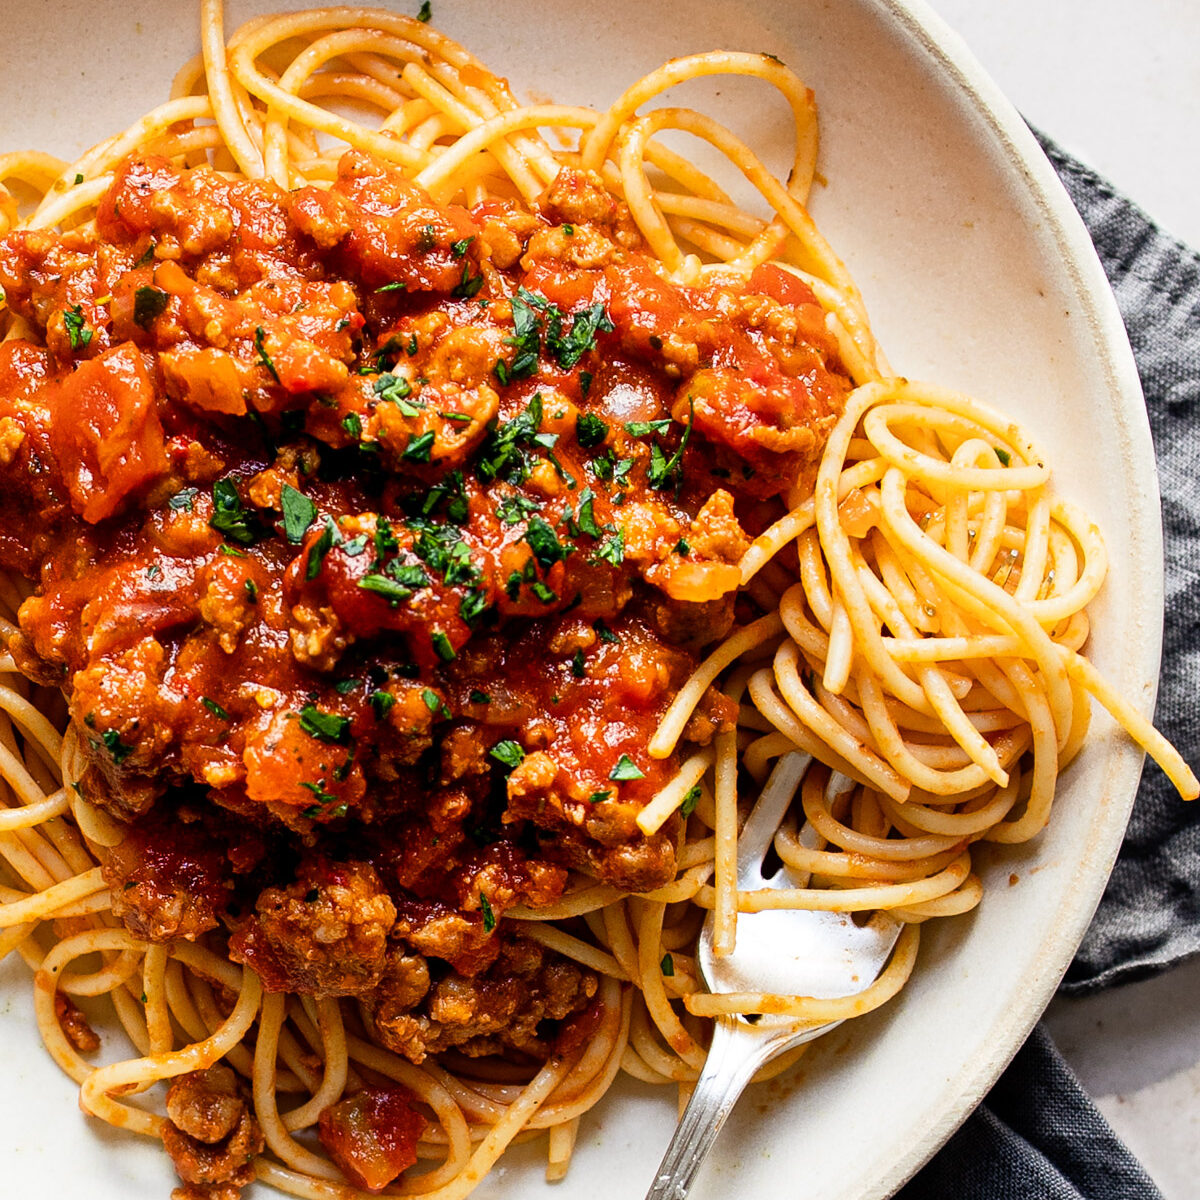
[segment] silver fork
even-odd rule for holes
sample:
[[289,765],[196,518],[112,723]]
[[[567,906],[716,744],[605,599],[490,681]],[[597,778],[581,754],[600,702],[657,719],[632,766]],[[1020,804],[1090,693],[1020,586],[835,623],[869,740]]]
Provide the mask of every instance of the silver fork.
[[[739,915],[735,951],[724,957],[713,956],[713,918],[711,913],[700,934],[697,956],[700,977],[712,993],[750,991],[829,998],[853,995],[865,990],[881,973],[899,936],[900,923],[880,912],[860,926],[847,914],[812,911],[770,910]],[[766,1062],[790,1048],[829,1031],[841,1022],[812,1025],[785,1016],[763,1015],[752,1021],[736,1015],[717,1018],[706,1062],[645,1200],[684,1200],[700,1166],[746,1084]],[[769,879],[762,875],[763,860],[812,758],[794,752],[780,759],[739,835],[737,874],[739,890],[802,886],[806,883],[783,867]],[[835,792],[848,783],[835,774],[829,785]],[[813,836],[806,825],[799,836],[807,842]]]

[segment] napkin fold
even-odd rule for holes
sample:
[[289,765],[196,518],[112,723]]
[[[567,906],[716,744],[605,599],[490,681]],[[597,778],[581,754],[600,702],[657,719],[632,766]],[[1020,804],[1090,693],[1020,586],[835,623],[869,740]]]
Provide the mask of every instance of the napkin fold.
[[[1038,138],[1089,230],[1125,322],[1143,386],[1157,459],[1165,543],[1165,634],[1156,723],[1195,769],[1200,762],[1200,722],[1196,718],[1200,681],[1200,255],[1159,230],[1138,207],[1040,133]],[[1161,1194],[1088,1097],[1042,1027],[1037,1029],[984,1101],[933,1160],[897,1194],[897,1200],[1160,1200]],[[1062,986],[1064,994],[1079,994],[1153,974],[1200,950],[1200,801],[1184,805],[1159,769],[1147,760],[1125,841],[1099,908]]]

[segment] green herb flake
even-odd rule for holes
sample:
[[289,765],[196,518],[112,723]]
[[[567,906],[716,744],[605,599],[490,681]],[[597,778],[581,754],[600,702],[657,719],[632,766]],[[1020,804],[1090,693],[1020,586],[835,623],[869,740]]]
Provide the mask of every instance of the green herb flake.
[[476,689],[472,689],[469,694],[469,703],[474,704],[488,704],[492,701],[489,693]]
[[369,695],[368,699],[377,721],[381,721],[395,704],[395,697],[392,693],[381,690],[376,690]]
[[316,520],[317,510],[313,502],[290,484],[284,483],[281,490],[281,504],[285,537],[291,544],[300,544],[309,526]]
[[243,545],[253,544],[258,535],[252,516],[244,507],[231,478],[216,480],[212,485],[213,513],[209,521],[210,526],[231,539]]
[[336,801],[336,796],[325,790],[322,783],[315,783],[307,781],[301,781],[300,786],[311,792],[321,806],[327,805]]
[[589,413],[580,415],[576,421],[576,438],[580,446],[585,449],[596,447],[603,443],[608,436],[609,428],[606,422],[598,416]]
[[585,677],[586,671],[585,660],[583,652],[581,648],[577,648],[574,653],[572,658],[571,667],[573,677],[581,679]]
[[684,797],[681,803],[679,811],[684,818],[689,817],[695,809],[698,801],[701,795],[701,789],[699,785],[695,785],[689,790]]
[[479,894],[481,911],[483,918],[483,928],[486,933],[490,933],[496,927],[496,918],[486,895],[481,890]]
[[406,460],[419,463],[428,463],[430,459],[430,454],[435,438],[435,432],[430,430],[420,435],[412,438],[407,444],[400,457]]
[[300,725],[302,730],[317,740],[333,744],[344,744],[349,740],[350,720],[343,716],[325,712],[308,703],[300,711]]
[[306,580],[311,581],[317,577],[321,570],[324,559],[334,543],[336,531],[333,521],[327,516],[322,531],[310,548],[305,575]]
[[1004,467],[1009,467],[1011,463],[1011,455],[1007,450],[1000,448],[995,448],[996,456]]
[[436,713],[441,705],[441,701],[438,695],[433,689],[425,688],[422,692],[422,700],[431,713]]
[[201,696],[201,702],[206,709],[214,716],[220,720],[225,721],[230,721],[229,713],[216,701],[206,696]]
[[643,438],[649,435],[666,431],[672,423],[670,417],[648,421],[638,422],[626,422],[623,427],[633,438]]
[[619,529],[595,548],[594,559],[607,562],[615,566],[621,565],[624,561],[625,549],[625,536],[624,529]]
[[100,736],[115,765],[120,765],[133,751],[134,747],[123,743],[117,731],[111,729],[106,731]]
[[497,514],[502,522],[509,526],[519,524],[538,511],[538,503],[527,497],[522,495],[514,495],[503,498],[497,506]]
[[491,757],[511,770],[517,767],[524,759],[525,753],[520,744],[515,741],[507,739],[496,743],[489,752]]
[[688,542],[682,539],[680,539],[674,548],[674,553],[685,558],[690,552],[690,546]]
[[152,286],[139,286],[135,292],[133,318],[135,324],[146,331],[167,307],[170,299],[166,292]]
[[609,629],[603,619],[598,618],[593,624],[593,628],[597,636],[602,643],[614,644],[618,644],[620,640],[618,636]]
[[614,781],[620,782],[636,780],[646,777],[644,773],[626,754],[622,754],[610,773],[609,778]]
[[663,976],[670,977],[674,977],[674,965],[672,955],[668,952],[663,958],[660,963],[660,969]]
[[343,418],[341,424],[343,429],[354,438],[360,438],[362,433],[362,422],[360,416],[356,413],[352,412]]
[[81,305],[75,305],[72,309],[64,310],[63,315],[63,321],[68,337],[70,347],[74,352],[85,348],[89,345],[94,335],[94,331],[88,327],[82,314]]
[[535,515],[530,518],[526,532],[523,538],[530,546],[536,559],[543,568],[547,569],[567,558],[573,548],[569,542],[564,543],[560,541],[552,526],[539,516]]
[[244,590],[247,600],[251,603],[257,603],[258,591],[257,584],[251,579],[244,580]]
[[474,236],[472,235],[453,242],[450,247],[452,253],[455,258],[462,258],[465,254],[474,240]]
[[437,631],[432,634],[431,639],[434,651],[440,660],[447,663],[453,661],[456,657],[456,652],[448,636],[443,631]]
[[406,290],[407,284],[402,281],[393,281],[374,289],[376,294],[394,292]]
[[600,803],[609,800],[611,796],[611,790],[599,790],[591,793],[587,798],[586,803],[591,804]]
[[431,19],[431,5],[430,0],[423,0],[417,15],[416,19],[422,23],[428,23]]
[[280,377],[272,360],[265,348],[265,331],[261,325],[256,328],[254,344],[260,362],[267,370],[277,385],[281,383]]
[[359,680],[352,678],[348,678],[337,681],[333,689],[340,695],[346,695],[355,690],[359,685]]
[[168,501],[169,508],[176,511],[192,512],[195,498],[198,494],[198,489],[194,487],[187,487],[174,494]]

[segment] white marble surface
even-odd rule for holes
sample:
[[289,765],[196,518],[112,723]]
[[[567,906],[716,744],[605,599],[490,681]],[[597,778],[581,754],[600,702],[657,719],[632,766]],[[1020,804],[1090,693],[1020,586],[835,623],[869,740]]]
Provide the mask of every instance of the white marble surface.
[[[1200,4],[1181,0],[1011,0],[999,5],[973,0],[931,0],[936,10],[962,37],[1027,119],[1112,180],[1169,232],[1200,248]],[[1084,1085],[1119,1134],[1142,1161],[1168,1200],[1195,1200],[1200,1191],[1200,963],[1195,960],[1163,976],[1079,1000],[1056,999],[1047,1015],[1048,1027]]]

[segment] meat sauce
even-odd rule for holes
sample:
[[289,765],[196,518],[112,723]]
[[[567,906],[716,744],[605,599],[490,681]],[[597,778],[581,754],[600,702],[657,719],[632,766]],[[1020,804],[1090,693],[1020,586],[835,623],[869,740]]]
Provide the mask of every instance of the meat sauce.
[[[809,479],[850,384],[811,291],[795,275],[764,265],[743,284],[686,288],[667,283],[644,254],[626,211],[591,177],[564,169],[532,212],[494,200],[473,209],[439,205],[385,164],[349,152],[332,187],[285,190],[145,158],[128,161],[101,202],[94,228],[0,238],[0,285],[25,334],[0,346],[0,564],[37,581],[9,648],[33,679],[62,688],[89,764],[80,788],[130,830],[104,863],[117,913],[137,936],[157,941],[215,933],[274,990],[367,997],[383,1038],[415,1060],[436,1049],[549,1051],[555,1023],[589,1008],[596,980],[508,930],[507,908],[553,902],[574,868],[631,890],[649,890],[673,877],[678,817],[647,838],[634,820],[679,762],[649,759],[646,743],[704,646],[728,632],[738,603],[736,562],[797,480]],[[695,744],[732,725],[735,707],[710,690],[684,733]]]

